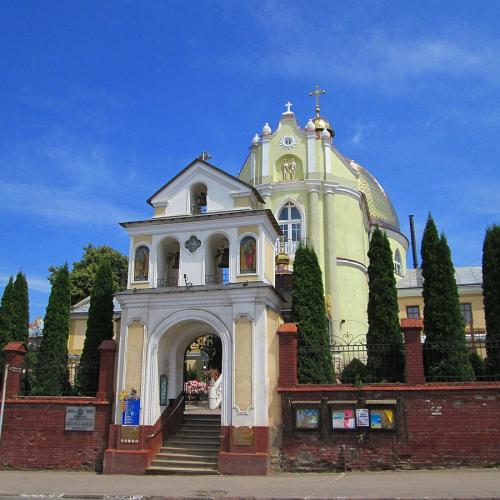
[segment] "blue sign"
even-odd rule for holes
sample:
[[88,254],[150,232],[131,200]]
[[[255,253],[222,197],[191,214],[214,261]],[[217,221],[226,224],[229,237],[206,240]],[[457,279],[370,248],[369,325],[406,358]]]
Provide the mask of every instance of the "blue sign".
[[122,413],[122,425],[129,426],[138,426],[140,417],[140,399],[136,398],[125,398],[124,403],[124,409]]

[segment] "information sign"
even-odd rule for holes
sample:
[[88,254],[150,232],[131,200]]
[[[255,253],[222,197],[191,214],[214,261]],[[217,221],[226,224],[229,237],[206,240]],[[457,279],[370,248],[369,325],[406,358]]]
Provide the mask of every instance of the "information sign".
[[394,429],[394,413],[393,409],[372,409],[370,413],[370,425],[371,429]]
[[65,429],[67,431],[85,431],[89,432],[94,431],[95,425],[95,407],[87,406],[66,406]]
[[320,414],[319,408],[296,408],[296,428],[303,429],[315,429],[319,428],[319,424]]
[[369,415],[369,410],[365,408],[360,408],[362,409],[356,409],[356,423],[358,427],[368,427],[370,426]]
[[124,403],[124,410],[122,414],[122,425],[129,426],[135,426],[139,425],[140,411],[140,398],[125,398]]
[[168,405],[167,390],[168,385],[168,381],[167,376],[163,374],[163,375],[160,376],[160,388],[159,386],[160,392],[160,406],[164,406]]
[[342,409],[332,409],[332,429],[355,429],[356,425],[355,421],[354,410],[347,408]]

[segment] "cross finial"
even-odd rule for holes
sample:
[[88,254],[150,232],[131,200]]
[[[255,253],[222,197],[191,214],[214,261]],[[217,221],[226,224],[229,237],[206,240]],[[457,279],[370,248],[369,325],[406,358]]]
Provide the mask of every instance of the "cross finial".
[[316,108],[315,106],[316,117],[320,117],[320,104],[319,99],[320,95],[325,94],[327,90],[321,89],[319,85],[316,85],[314,90],[310,92],[309,93],[310,96],[315,96],[316,100]]
[[294,104],[289,101],[285,104],[285,106],[287,109],[286,114],[290,114],[292,113],[291,108],[293,105]]
[[199,159],[203,160],[201,161],[206,161],[211,159],[211,154],[205,151],[201,151],[203,152],[199,155]]

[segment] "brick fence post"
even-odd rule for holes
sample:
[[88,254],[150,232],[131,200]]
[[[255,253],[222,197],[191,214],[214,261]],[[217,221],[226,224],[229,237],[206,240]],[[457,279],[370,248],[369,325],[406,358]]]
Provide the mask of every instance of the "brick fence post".
[[99,345],[98,349],[100,353],[99,380],[98,390],[96,396],[98,399],[107,399],[111,400],[113,396],[114,365],[115,361],[116,341],[112,340],[105,340]]
[[22,371],[24,362],[24,358],[27,352],[27,349],[25,344],[21,342],[10,342],[4,347],[3,351],[5,355],[5,363],[10,367],[7,375],[6,392],[6,398],[18,396],[20,393],[22,377]]
[[401,327],[404,333],[405,351],[406,379],[406,383],[412,385],[425,383],[425,378],[423,356],[423,351],[421,341],[421,332],[423,328],[423,323],[422,319],[409,319],[405,318],[401,320]]
[[284,323],[278,327],[277,333],[279,337],[279,374],[278,383],[280,387],[291,387],[297,385],[297,334],[298,328],[295,323]]

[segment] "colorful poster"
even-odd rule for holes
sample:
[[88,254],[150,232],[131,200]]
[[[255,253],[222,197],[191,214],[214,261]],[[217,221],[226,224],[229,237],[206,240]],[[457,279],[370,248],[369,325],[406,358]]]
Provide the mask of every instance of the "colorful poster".
[[356,427],[354,409],[332,409],[332,429],[355,429]]
[[319,408],[300,408],[296,410],[296,427],[306,429],[314,429],[319,428],[319,423],[320,413]]
[[370,426],[369,415],[369,410],[367,409],[356,409],[356,423],[358,427],[368,427]]
[[372,409],[370,415],[370,427],[373,429],[394,429],[394,409]]

